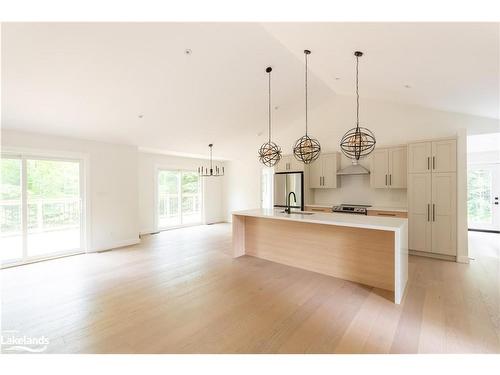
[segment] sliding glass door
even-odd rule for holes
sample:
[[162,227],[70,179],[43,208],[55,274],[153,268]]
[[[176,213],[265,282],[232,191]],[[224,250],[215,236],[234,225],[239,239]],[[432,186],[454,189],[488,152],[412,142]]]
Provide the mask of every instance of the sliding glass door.
[[189,225],[201,224],[201,188],[200,179],[197,173],[193,171],[163,170],[159,170],[157,178],[158,183],[157,190],[157,226],[159,230]]
[[82,251],[82,220],[81,165],[80,161],[70,160],[3,156],[1,160],[1,190],[0,215],[1,224],[0,243],[2,264],[13,263],[21,263],[68,253]]

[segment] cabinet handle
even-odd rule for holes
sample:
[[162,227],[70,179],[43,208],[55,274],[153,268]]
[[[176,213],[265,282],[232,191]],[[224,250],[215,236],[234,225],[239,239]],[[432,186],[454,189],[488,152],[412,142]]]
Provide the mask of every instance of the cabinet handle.
[[433,216],[433,220],[431,221],[435,221],[435,204],[433,204],[432,214]]
[[395,217],[396,215],[397,214],[385,213],[377,213],[377,216],[386,216]]
[[387,173],[385,176],[385,184],[387,187]]
[[430,170],[430,157],[427,157],[427,169]]
[[324,177],[323,175],[322,178],[322,186],[325,186]]
[[430,204],[427,204],[427,221],[430,221]]
[[433,171],[435,168],[435,163],[436,165],[435,160],[435,156],[433,156],[432,159],[432,163]]
[[322,186],[322,178],[320,175],[319,180],[319,185]]
[[389,185],[392,185],[392,174],[389,174]]

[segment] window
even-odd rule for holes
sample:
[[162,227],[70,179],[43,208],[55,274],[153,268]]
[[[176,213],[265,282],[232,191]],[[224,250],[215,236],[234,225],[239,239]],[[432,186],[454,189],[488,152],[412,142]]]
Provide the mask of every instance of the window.
[[157,191],[158,196],[157,225],[158,229],[163,229],[189,225],[201,224],[201,188],[200,179],[197,173],[193,171],[158,170],[158,184]]
[[2,264],[13,263],[21,263],[36,259],[44,258],[67,253],[81,251],[82,245],[82,195],[80,181],[81,165],[79,161],[71,160],[3,156],[1,160],[0,240]]

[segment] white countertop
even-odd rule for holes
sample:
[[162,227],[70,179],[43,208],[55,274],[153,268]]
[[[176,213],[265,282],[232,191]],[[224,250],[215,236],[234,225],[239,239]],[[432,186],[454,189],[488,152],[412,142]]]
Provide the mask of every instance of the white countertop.
[[[381,206],[376,205],[368,207],[367,208],[368,210],[385,211],[403,212],[407,212],[408,211],[407,207],[399,207]],[[305,204],[305,206],[310,207],[326,207],[330,208],[334,206],[338,206],[341,204]]]
[[313,213],[312,215],[294,214],[290,214],[282,213],[283,209],[256,209],[233,212],[233,215],[247,216],[272,219],[285,220],[309,223],[352,227],[393,231],[399,231],[399,229],[406,225],[407,219],[403,218],[399,218],[359,215],[340,213]]

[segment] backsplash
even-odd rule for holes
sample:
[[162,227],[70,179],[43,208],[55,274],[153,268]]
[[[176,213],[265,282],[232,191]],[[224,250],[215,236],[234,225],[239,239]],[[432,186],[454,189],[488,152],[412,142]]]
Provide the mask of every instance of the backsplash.
[[324,204],[329,205],[342,203],[359,204],[367,204],[380,206],[397,207],[407,207],[407,189],[375,189],[370,187],[370,175],[350,175],[340,177],[341,181],[340,188],[332,189],[312,189],[313,193],[310,195],[314,202],[308,202],[311,204]]

